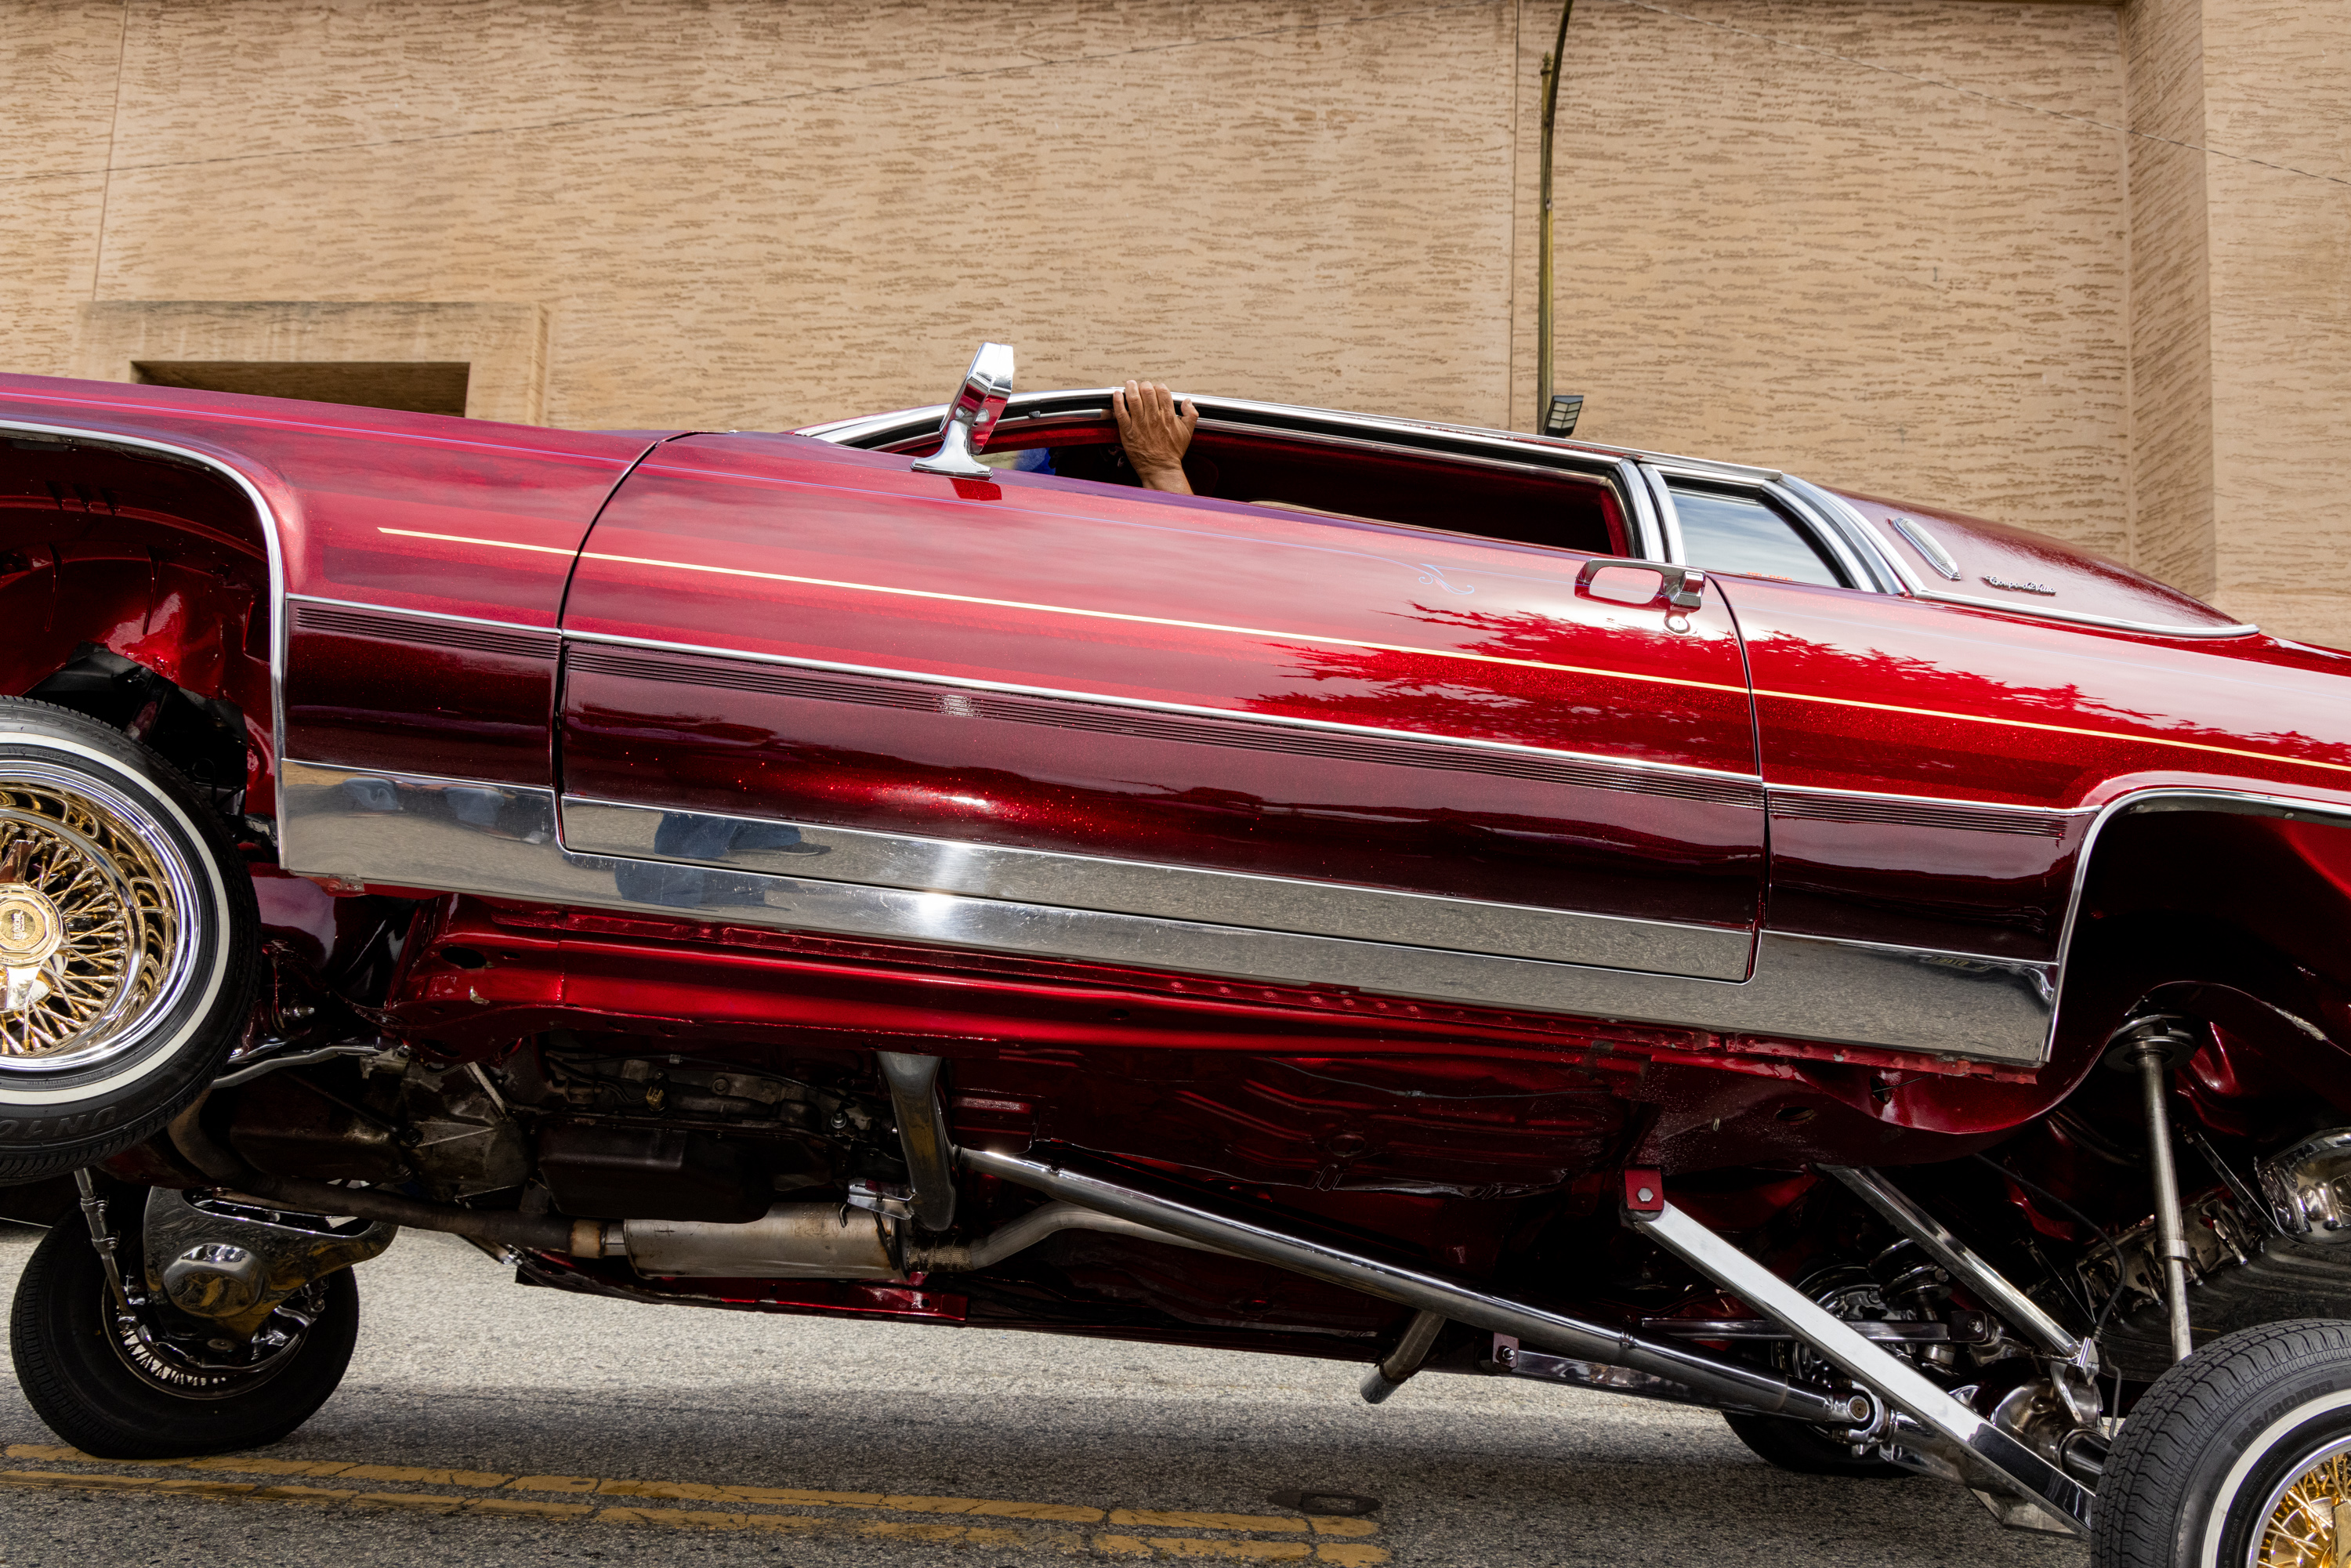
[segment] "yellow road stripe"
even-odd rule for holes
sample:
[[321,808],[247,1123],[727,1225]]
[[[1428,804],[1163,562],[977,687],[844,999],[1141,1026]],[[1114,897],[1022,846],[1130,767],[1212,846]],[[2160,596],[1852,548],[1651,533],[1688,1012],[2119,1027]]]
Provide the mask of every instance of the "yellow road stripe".
[[[135,1468],[142,1471],[177,1469],[464,1488],[465,1492],[390,1492],[162,1475],[51,1470],[0,1470],[0,1487],[273,1502],[308,1506],[380,1507],[442,1515],[510,1516],[682,1528],[811,1531],[946,1543],[994,1544],[1130,1556],[1315,1562],[1363,1568],[1386,1562],[1388,1552],[1358,1541],[1262,1541],[1114,1533],[1091,1536],[973,1523],[622,1505],[583,1500],[621,1498],[954,1515],[975,1519],[1174,1529],[1359,1537],[1378,1531],[1373,1520],[1101,1508],[1029,1501],[579,1477],[522,1476],[449,1469],[225,1456],[196,1459],[103,1460],[65,1446],[16,1444],[5,1448],[6,1458]],[[512,1495],[521,1490],[581,1497],[580,1501],[553,1501]]]
[[1108,1521],[1113,1525],[1144,1526],[1186,1529],[1206,1529],[1255,1531],[1303,1531],[1309,1527],[1303,1517],[1258,1516],[1206,1512],[1125,1510],[1113,1511]]
[[266,1500],[317,1504],[347,1503],[382,1506],[448,1513],[522,1515],[556,1518],[585,1518],[599,1512],[594,1505],[567,1505],[517,1499],[466,1497],[428,1493],[365,1493],[349,1490],[76,1472],[0,1470],[0,1485],[52,1490]]

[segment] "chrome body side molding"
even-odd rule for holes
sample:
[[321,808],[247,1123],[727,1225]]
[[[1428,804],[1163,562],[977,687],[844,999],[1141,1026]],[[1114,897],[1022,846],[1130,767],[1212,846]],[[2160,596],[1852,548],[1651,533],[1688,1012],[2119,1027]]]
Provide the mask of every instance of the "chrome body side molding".
[[722,661],[876,678],[1012,697],[1032,697],[1085,706],[1102,712],[1164,713],[1255,727],[1309,731],[1337,737],[1390,741],[1462,753],[1481,752],[1509,754],[1558,766],[1582,765],[1614,771],[1625,779],[1646,778],[1655,782],[1642,787],[1666,794],[1701,790],[1729,802],[1762,808],[1764,789],[1760,775],[1477,737],[1385,727],[1277,713],[1257,712],[1075,689],[970,677],[893,666],[824,660],[704,644],[566,630],[560,635],[575,660],[584,649],[609,649],[621,657],[629,650],[647,650]]
[[559,653],[560,634],[551,628],[489,619],[292,593],[287,599],[295,626],[300,630],[360,636],[438,647],[553,659]]
[[1746,978],[1752,939],[1749,929],[1658,922],[1285,878],[1011,848],[810,824],[684,812],[565,797],[561,810],[561,839],[566,850],[584,853],[750,871],[777,875],[1398,945],[1735,980]]
[[[1374,940],[1274,931],[1207,921],[825,879],[820,873],[830,855],[808,857],[789,874],[733,864],[593,852],[560,842],[552,791],[287,762],[283,778],[282,857],[287,869],[302,874],[820,932],[1290,984],[1333,985],[1394,997],[1907,1051],[2027,1065],[2043,1061],[2053,1013],[2055,965],[1763,932],[1750,979],[1714,980]],[[683,816],[686,831],[723,836],[746,819]],[[1067,878],[1091,867],[1056,866],[1037,874]],[[886,844],[857,846],[860,854],[889,854]]]

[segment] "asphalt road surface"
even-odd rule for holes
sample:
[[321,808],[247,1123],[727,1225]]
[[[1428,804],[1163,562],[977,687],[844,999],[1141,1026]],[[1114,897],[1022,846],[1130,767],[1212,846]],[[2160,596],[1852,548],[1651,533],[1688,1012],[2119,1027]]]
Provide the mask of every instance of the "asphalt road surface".
[[[40,1425],[10,1377],[0,1396],[0,1563],[11,1568],[115,1568],[147,1563],[509,1564],[662,1562],[991,1568],[1096,1561],[1521,1565],[2078,1565],[2087,1554],[2073,1539],[2003,1530],[1959,1488],[1931,1480],[1844,1481],[1785,1475],[1755,1458],[1708,1413],[1499,1378],[1423,1376],[1380,1407],[1360,1402],[1355,1367],[1307,1360],[924,1326],[858,1323],[645,1306],[527,1290],[465,1243],[412,1231],[360,1272],[364,1322],[343,1386],[304,1428],[269,1450],[190,1464],[132,1464],[78,1458]],[[1320,1490],[1379,1500],[1367,1515],[1311,1517],[1271,1498]],[[0,1225],[0,1283],[11,1292],[37,1232]]]

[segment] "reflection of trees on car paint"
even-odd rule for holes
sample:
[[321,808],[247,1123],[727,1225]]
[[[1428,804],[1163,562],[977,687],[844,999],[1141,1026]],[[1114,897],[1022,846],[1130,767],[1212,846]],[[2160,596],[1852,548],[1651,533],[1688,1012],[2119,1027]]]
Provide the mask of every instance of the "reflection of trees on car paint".
[[[1679,764],[1720,755],[1747,733],[1748,716],[1739,694],[1642,678],[1547,669],[1513,670],[1512,690],[1499,690],[1472,666],[1441,656],[1290,644],[1283,647],[1298,677],[1322,691],[1268,693],[1250,701],[1253,709],[1395,729],[1515,741]],[[1499,613],[1414,606],[1424,622],[1486,633],[1459,646],[1464,653],[1546,664],[1596,664],[1593,654],[1562,645],[1573,628],[1540,612]]]
[[[2051,735],[2036,747],[2050,756],[2086,764],[2137,739],[2178,742],[2351,765],[2351,745],[2324,741],[2298,728],[2251,730],[2232,726],[2247,713],[2204,717],[2125,705],[2085,684],[2096,677],[2074,661],[2075,678],[2043,685],[2019,683],[1914,652],[1834,643],[1775,628],[1750,639],[1759,695],[1827,695],[1840,700],[1805,706],[1855,716],[1842,720],[1823,716],[1807,722],[1813,728],[1867,727],[1882,739],[1888,716],[1904,730],[1942,720],[1933,733],[1938,749],[2011,755],[2015,736],[1971,718],[2015,718],[2022,723],[2074,727],[2101,732],[2091,736]],[[2139,653],[2142,645],[2082,632],[2085,657],[2104,653],[2098,664]],[[2129,689],[2135,694],[2211,697],[2209,685],[2162,687],[2137,679]],[[1981,653],[1981,644],[1952,639],[1955,650]],[[2194,752],[2174,753],[2175,764],[2195,767]],[[1928,711],[1902,715],[1905,707]]]

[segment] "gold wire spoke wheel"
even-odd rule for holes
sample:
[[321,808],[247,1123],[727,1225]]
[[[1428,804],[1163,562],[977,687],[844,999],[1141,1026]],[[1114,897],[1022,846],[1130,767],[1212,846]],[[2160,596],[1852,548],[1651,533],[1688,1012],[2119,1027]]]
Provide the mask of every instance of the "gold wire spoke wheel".
[[131,1048],[145,1026],[185,988],[193,962],[190,927],[194,889],[184,861],[152,816],[127,797],[95,780],[40,764],[14,763],[0,774],[0,1071],[76,1065]]
[[2307,1464],[2273,1495],[2247,1568],[2338,1568],[2351,1562],[2351,1441],[2336,1443]]

